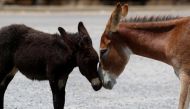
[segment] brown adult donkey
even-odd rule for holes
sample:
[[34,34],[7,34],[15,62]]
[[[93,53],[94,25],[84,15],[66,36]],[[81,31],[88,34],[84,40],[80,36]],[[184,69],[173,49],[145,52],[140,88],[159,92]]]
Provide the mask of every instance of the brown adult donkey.
[[180,98],[179,105],[178,109],[188,109],[189,102],[190,96],[190,50],[189,52],[190,44],[190,17],[151,17],[135,18],[128,21],[125,17],[128,12],[128,5],[126,4],[122,5],[118,3],[115,9],[112,13],[105,30],[101,38],[100,47],[100,72],[104,87],[110,89],[113,87],[116,82],[116,79],[121,73],[124,69],[129,59],[131,54],[139,55],[161,61],[170,65],[174,68],[176,74],[180,80]]
[[4,27],[0,30],[0,109],[3,109],[4,94],[7,87],[9,83],[13,78],[15,74],[18,70],[28,78],[32,80],[49,80],[53,96],[54,109],[63,109],[65,101],[65,88],[68,77],[73,68],[78,66],[81,73],[88,79],[92,86],[95,91],[99,90],[102,85],[98,73],[97,69],[97,65],[99,60],[98,56],[92,45],[91,39],[87,31],[82,22],[80,22],[78,26],[78,33],[68,33],[61,27],[58,28],[60,34],[50,34],[35,30],[31,28],[24,25],[12,25]]

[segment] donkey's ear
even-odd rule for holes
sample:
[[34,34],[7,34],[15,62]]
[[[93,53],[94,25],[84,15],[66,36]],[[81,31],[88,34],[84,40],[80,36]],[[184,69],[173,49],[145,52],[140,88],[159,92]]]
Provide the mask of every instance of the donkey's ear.
[[78,27],[78,31],[81,37],[82,36],[89,36],[89,35],[85,27],[82,22],[79,22]]
[[128,13],[128,4],[126,2],[122,7],[122,17],[125,17]]
[[[117,5],[115,9],[112,13],[109,23],[110,23],[110,31],[112,32],[116,32],[117,30],[118,25],[122,16],[122,8],[120,3],[117,3]],[[109,25],[109,24],[108,23],[108,25]]]
[[62,27],[58,27],[58,31],[60,32],[61,36],[66,36],[66,32]]

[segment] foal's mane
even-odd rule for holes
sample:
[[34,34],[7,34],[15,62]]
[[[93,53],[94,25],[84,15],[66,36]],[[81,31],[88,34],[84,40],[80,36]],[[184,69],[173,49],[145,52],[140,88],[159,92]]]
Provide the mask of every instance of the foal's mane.
[[177,16],[174,16],[168,15],[170,16],[142,16],[144,17],[140,16],[132,17],[128,19],[127,18],[123,19],[122,18],[122,22],[126,22],[137,23],[150,22],[154,22],[167,21],[177,19],[181,17]]

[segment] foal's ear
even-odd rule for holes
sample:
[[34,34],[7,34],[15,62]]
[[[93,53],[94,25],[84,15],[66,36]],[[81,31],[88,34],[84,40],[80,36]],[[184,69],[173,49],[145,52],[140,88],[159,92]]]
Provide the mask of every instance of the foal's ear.
[[78,31],[80,36],[89,36],[89,35],[85,27],[82,22],[79,22],[78,27]]
[[66,32],[62,27],[58,27],[58,31],[60,32],[61,36],[66,36]]
[[117,31],[117,27],[119,23],[122,16],[122,7],[120,3],[117,3],[117,5],[115,9],[112,13],[110,20],[108,24],[110,27],[111,28],[109,28],[111,32],[116,32]]

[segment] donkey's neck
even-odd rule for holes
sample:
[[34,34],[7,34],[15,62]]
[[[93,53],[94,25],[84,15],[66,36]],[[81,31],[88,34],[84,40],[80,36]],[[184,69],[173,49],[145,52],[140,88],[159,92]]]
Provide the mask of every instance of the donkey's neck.
[[166,46],[168,42],[167,40],[169,36],[168,32],[169,33],[174,27],[175,29],[175,25],[171,25],[167,24],[166,26],[162,25],[162,26],[154,24],[153,27],[151,25],[147,25],[143,27],[143,24],[141,25],[134,23],[135,24],[130,24],[130,26],[126,24],[120,24],[119,29],[119,33],[122,40],[124,40],[127,45],[132,51],[133,53],[146,57],[158,60],[169,64],[167,59],[166,52]]

